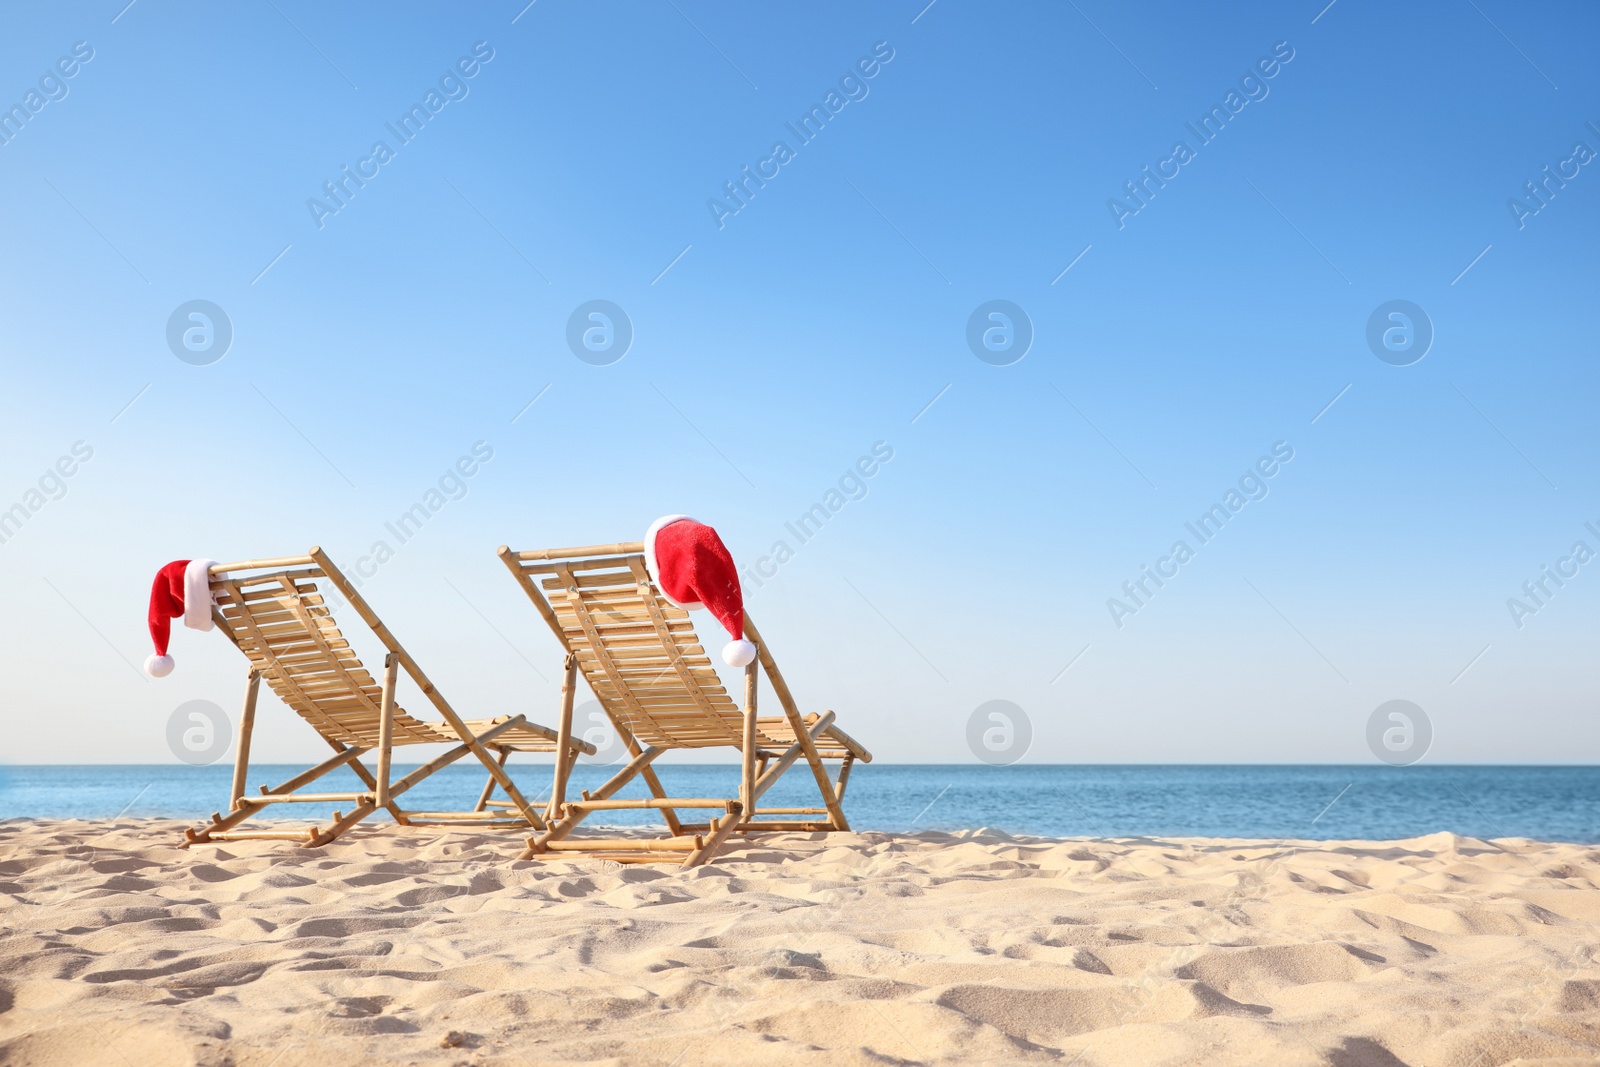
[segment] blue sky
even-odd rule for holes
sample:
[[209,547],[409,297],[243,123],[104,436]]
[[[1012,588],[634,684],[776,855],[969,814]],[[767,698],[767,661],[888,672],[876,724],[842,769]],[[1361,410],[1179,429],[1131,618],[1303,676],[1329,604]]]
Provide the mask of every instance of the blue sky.
[[[1600,551],[1594,317],[1600,163],[1584,165],[1520,226],[1507,201],[1600,138],[1593,7],[1545,4],[1538,19],[1498,0],[1395,7],[1352,0],[1229,7],[936,3],[727,7],[683,0],[598,6],[546,0],[445,9],[265,2],[222,6],[113,1],[19,11],[0,40],[0,105],[52,96],[0,143],[1,508],[14,505],[80,440],[94,454],[0,546],[0,696],[9,708],[8,761],[166,761],[166,716],[185,699],[236,706],[245,664],[220,636],[177,632],[173,677],[142,677],[150,575],[169,558],[277,556],[320,544],[350,568],[457,458],[483,441],[494,457],[362,589],[463,712],[554,719],[559,653],[493,550],[636,539],[657,515],[684,511],[717,526],[742,564],[751,566],[878,441],[894,456],[747,601],[807,709],[825,708],[887,760],[967,761],[966,720],[985,700],[1013,700],[1032,720],[1031,761],[1367,761],[1366,719],[1385,700],[1414,700],[1433,721],[1432,761],[1592,761],[1600,562],[1586,565],[1518,628],[1506,603],[1581,540]],[[1295,456],[1120,629],[1107,605],[1279,441]],[[1396,298],[1422,307],[1436,336],[1420,362],[1394,367],[1367,347],[1368,316]],[[621,306],[635,333],[626,356],[606,366],[580,360],[566,344],[568,316],[592,299]],[[991,299],[1020,305],[1035,333],[1024,359],[995,367],[967,348],[967,318]],[[192,299],[220,306],[234,331],[223,359],[193,366],[167,346],[167,320]],[[1119,228],[1110,200],[1184,139],[1194,156]],[[793,154],[721,227],[709,202],[782,140]],[[331,216],[307,205],[382,140],[393,155]],[[263,722],[260,759],[316,754],[311,732],[282,715]],[[1209,144],[1188,130],[1232,91],[1252,95]],[[807,144],[787,129],[833,91],[851,98]],[[408,143],[387,129],[433,89],[444,103]],[[64,722],[91,725],[80,749],[54,742]]]

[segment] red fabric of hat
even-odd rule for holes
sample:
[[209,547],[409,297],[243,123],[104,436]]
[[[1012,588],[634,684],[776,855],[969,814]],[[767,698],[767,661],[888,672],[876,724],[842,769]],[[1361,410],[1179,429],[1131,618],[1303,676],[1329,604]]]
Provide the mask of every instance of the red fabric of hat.
[[722,650],[723,661],[733,667],[744,667],[756,658],[756,646],[744,638],[744,610],[737,570],[730,553],[714,529],[681,514],[659,518],[646,533],[645,548],[647,568],[658,589],[669,602],[688,610],[709,609],[733,639]]
[[209,559],[171,561],[159,569],[152,586],[147,615],[147,621],[155,652],[145,661],[145,670],[153,677],[164,677],[172,671],[175,662],[168,652],[172,619],[182,617],[186,627],[204,631],[212,628],[209,570],[216,562]]

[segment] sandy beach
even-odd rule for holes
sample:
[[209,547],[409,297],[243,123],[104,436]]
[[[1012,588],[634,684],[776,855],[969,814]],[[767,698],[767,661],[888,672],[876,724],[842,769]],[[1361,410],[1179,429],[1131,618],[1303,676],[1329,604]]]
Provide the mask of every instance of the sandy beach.
[[127,819],[110,822],[12,820],[0,825],[0,1064],[340,1065],[344,1063],[537,1064],[580,1061],[612,1064],[1221,1063],[1358,1067],[1600,1063],[1600,848],[1514,839],[1486,842],[1444,834],[1397,842],[1278,842],[1210,840],[1056,841],[987,832],[768,836],[694,871],[590,861],[514,862],[516,837],[372,827],[316,852],[260,842],[179,851],[177,822]]

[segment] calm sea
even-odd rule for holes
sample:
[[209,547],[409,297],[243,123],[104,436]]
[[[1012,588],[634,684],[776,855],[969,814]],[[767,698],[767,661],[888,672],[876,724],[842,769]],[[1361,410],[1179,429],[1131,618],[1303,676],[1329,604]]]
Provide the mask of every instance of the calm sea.
[[[1600,843],[1600,767],[1377,766],[1135,766],[1021,765],[1003,768],[971,765],[858,765],[852,773],[846,806],[854,828],[889,831],[989,827],[1019,834],[1098,837],[1201,836],[1258,838],[1397,839],[1445,831],[1482,838],[1514,836],[1565,842]],[[226,805],[231,766],[0,766],[0,818],[155,816],[198,820]],[[459,764],[442,771],[406,795],[405,807],[426,810],[470,808],[484,780],[483,772]],[[737,791],[737,768],[729,765],[662,764],[659,773],[676,796],[727,796]],[[774,806],[814,806],[816,786],[801,764],[763,800]],[[531,796],[547,795],[549,766],[512,763],[517,782]],[[581,765],[569,796],[604,781],[611,769]],[[250,784],[281,781],[302,768],[265,765],[252,769]],[[318,783],[319,791],[358,789],[354,776],[342,770]],[[607,823],[650,822],[646,814],[608,813]],[[309,817],[327,811],[319,805],[295,805],[284,814]]]

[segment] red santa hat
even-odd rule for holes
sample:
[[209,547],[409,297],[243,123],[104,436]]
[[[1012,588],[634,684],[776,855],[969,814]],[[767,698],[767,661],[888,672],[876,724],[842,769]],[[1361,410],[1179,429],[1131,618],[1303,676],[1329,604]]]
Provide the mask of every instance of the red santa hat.
[[167,652],[170,636],[171,620],[181,616],[186,627],[208,632],[213,626],[209,571],[216,561],[207,559],[171,561],[159,570],[152,586],[148,611],[148,624],[155,651],[145,662],[145,671],[153,677],[164,677],[173,670],[174,660]]
[[708,608],[733,638],[722,650],[722,660],[732,667],[744,667],[756,659],[756,646],[744,638],[744,611],[740,583],[732,556],[714,529],[683,515],[668,515],[653,522],[644,540],[647,569],[661,595],[673,605],[689,610]]

